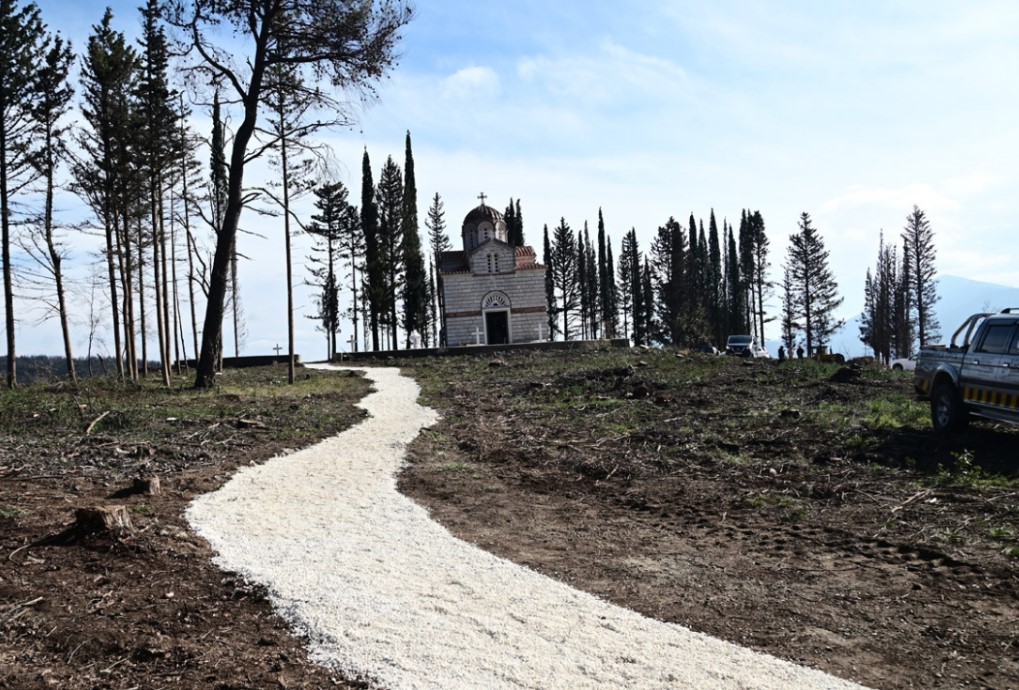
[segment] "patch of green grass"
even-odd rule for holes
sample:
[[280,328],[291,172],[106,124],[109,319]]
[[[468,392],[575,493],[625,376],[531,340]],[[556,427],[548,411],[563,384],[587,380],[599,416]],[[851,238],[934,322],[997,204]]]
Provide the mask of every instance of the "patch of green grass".
[[477,472],[473,466],[467,463],[460,461],[451,461],[438,466],[437,471],[455,476],[477,476]]
[[152,511],[150,507],[146,504],[140,504],[136,505],[133,505],[128,508],[129,512],[136,514],[143,515],[147,514]]
[[25,513],[16,507],[0,504],[0,520],[10,520],[21,516]]
[[888,396],[870,401],[867,417],[863,421],[871,428],[896,430],[905,427],[924,427],[927,423],[927,407],[914,399],[900,395]]
[[936,486],[950,487],[948,486],[965,487],[978,489],[997,488],[1013,488],[1019,485],[1019,479],[1011,478],[1001,475],[988,472],[974,462],[973,454],[969,451],[964,451],[955,455],[955,461],[951,467],[941,467],[931,482]]

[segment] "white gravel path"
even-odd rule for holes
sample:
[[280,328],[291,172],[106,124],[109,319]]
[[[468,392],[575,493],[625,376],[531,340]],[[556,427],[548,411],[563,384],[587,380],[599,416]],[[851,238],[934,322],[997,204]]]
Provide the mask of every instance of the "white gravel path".
[[417,404],[418,386],[393,368],[365,370],[377,389],[360,403],[371,417],[343,433],[306,450],[243,469],[220,490],[196,499],[187,510],[188,521],[218,552],[217,564],[267,587],[276,608],[309,638],[312,659],[392,689],[612,689],[860,688],[854,684],[620,608],[490,554],[452,536],[416,504],[396,491],[396,475],[404,461],[405,447],[424,428],[437,422],[438,414]]

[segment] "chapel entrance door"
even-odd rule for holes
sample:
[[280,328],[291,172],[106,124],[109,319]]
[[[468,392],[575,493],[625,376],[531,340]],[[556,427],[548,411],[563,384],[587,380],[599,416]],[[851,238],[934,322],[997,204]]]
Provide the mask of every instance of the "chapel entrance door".
[[508,311],[489,311],[485,313],[485,320],[487,340],[487,344],[492,345],[505,344],[509,344],[509,336]]

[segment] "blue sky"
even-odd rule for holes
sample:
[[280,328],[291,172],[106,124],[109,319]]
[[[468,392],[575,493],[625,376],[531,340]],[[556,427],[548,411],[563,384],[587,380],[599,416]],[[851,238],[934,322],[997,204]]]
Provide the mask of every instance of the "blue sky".
[[[689,215],[737,222],[742,208],[761,210],[772,245],[772,270],[776,279],[800,212],[809,212],[829,248],[848,317],[860,312],[865,269],[875,262],[880,230],[895,241],[914,203],[927,212],[935,233],[939,273],[1019,287],[1014,197],[1019,181],[1014,160],[1019,150],[1019,5],[1013,2],[713,2],[636,0],[630,3],[520,0],[508,3],[433,0],[419,3],[402,43],[400,65],[378,88],[379,101],[357,111],[359,125],[329,136],[338,159],[337,174],[359,196],[361,152],[367,147],[376,173],[388,154],[402,164],[404,132],[412,132],[421,213],[436,192],[442,195],[453,237],[481,191],[500,209],[511,197],[521,199],[527,241],[540,246],[541,229],[564,218],[574,228],[595,224],[600,207],[615,244],[633,226],[645,249],[657,227],[673,216],[685,223]],[[247,224],[267,238],[247,237],[241,283],[249,321],[246,351],[259,354],[285,338],[285,303],[277,296],[284,281],[278,230],[249,214]],[[85,4],[40,0],[44,18],[81,46],[102,11]],[[298,349],[310,360],[324,355],[324,342],[309,320],[298,317]],[[113,3],[117,26],[131,35],[137,24],[137,2]],[[310,314],[310,296],[299,294],[298,308]]]

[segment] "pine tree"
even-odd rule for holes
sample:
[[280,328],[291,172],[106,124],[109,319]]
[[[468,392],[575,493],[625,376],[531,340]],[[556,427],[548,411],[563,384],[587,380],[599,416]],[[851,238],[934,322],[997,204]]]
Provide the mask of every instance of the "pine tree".
[[932,230],[924,212],[914,205],[902,233],[904,257],[908,257],[910,268],[910,287],[915,315],[916,330],[920,347],[940,338],[940,325],[934,313],[934,306],[938,300],[935,262],[936,256]]
[[[274,67],[293,67],[301,71],[308,85],[292,100],[304,102],[326,117],[332,116],[350,124],[343,114],[350,111],[341,102],[349,91],[365,91],[393,65],[400,30],[412,17],[411,7],[381,3],[263,2],[259,0],[168,2],[167,23],[181,30],[182,39],[189,44],[184,51],[194,56],[208,83],[223,84],[233,92],[229,102],[239,103],[243,111],[232,140],[229,170],[227,204],[210,271],[202,347],[194,387],[207,388],[215,384],[215,363],[220,357],[230,254],[246,200],[243,193],[245,167],[258,152],[248,150],[257,129],[267,72]],[[336,119],[323,123],[323,127],[337,124]],[[232,38],[226,43],[222,39],[225,34]]]
[[826,345],[833,333],[841,327],[843,322],[836,320],[834,313],[844,300],[838,295],[838,287],[828,264],[829,255],[817,230],[813,227],[808,212],[801,215],[798,232],[790,236],[790,245],[788,250],[787,265],[791,273],[795,301],[800,310],[796,314],[802,317],[808,356],[813,356],[816,347]]
[[338,352],[338,333],[340,325],[339,293],[340,289],[338,265],[342,259],[350,268],[350,285],[352,297],[352,314],[355,352],[358,332],[357,304],[358,268],[363,252],[363,240],[355,211],[348,202],[349,192],[341,182],[322,184],[314,190],[316,214],[312,216],[306,231],[316,239],[313,248],[314,254],[325,254],[324,260],[313,255],[309,257],[309,270],[313,278],[312,286],[318,289],[318,312],[315,316],[327,337],[327,359],[331,361]]
[[452,250],[452,244],[445,232],[446,228],[443,205],[440,195],[436,193],[430,206],[425,224],[429,231],[429,244],[432,259],[431,263],[434,267],[432,288],[433,292],[432,305],[432,314],[437,313],[437,318],[432,318],[433,341],[440,346],[445,346],[445,309],[442,278],[441,274],[440,255],[444,252]]
[[86,125],[77,131],[76,142],[82,153],[72,166],[73,190],[92,208],[105,234],[105,256],[118,376],[124,379],[126,362],[132,379],[138,374],[133,342],[132,295],[130,274],[132,255],[124,229],[130,217],[130,208],[136,200],[131,195],[135,165],[131,148],[134,127],[131,98],[137,73],[138,57],[122,34],[112,29],[112,13],[108,8],[100,24],[94,26],[88,40],[82,68],[82,115]]
[[564,340],[570,340],[575,330],[575,323],[577,316],[574,311],[579,307],[579,292],[577,254],[577,241],[569,226],[562,217],[560,224],[553,230],[550,267],[552,271],[554,298],[556,305],[555,311],[562,316],[562,333]]
[[912,355],[916,334],[916,325],[913,314],[914,304],[913,299],[911,267],[910,258],[904,248],[893,304],[893,317],[894,329],[892,349],[896,358],[908,357]]
[[11,251],[13,242],[12,225],[14,199],[40,176],[38,168],[32,164],[33,153],[38,144],[39,124],[32,114],[32,107],[37,95],[37,72],[50,46],[38,8],[33,2],[19,9],[13,0],[0,0],[0,240],[2,257],[7,355],[6,386],[11,389],[17,386],[13,269]]
[[782,286],[782,310],[780,319],[781,339],[791,359],[792,358],[796,342],[796,338],[802,327],[799,321],[799,315],[800,311],[793,274],[791,267],[788,264],[784,266]]
[[384,324],[389,332],[389,348],[395,350],[399,348],[397,332],[399,323],[398,312],[398,296],[403,294],[406,266],[402,250],[403,242],[402,214],[404,190],[402,172],[390,155],[380,173],[376,196],[378,208],[380,246],[384,269],[385,291]]
[[628,237],[628,247],[626,251],[630,256],[628,263],[629,274],[627,277],[631,299],[631,303],[633,326],[633,341],[635,345],[646,345],[648,341],[648,332],[649,324],[646,311],[647,298],[645,294],[643,277],[643,257],[640,251],[635,228],[631,228]]
[[56,175],[59,164],[68,158],[67,144],[68,126],[62,123],[69,109],[73,91],[67,79],[75,56],[69,44],[57,35],[53,40],[35,77],[36,100],[30,113],[38,126],[40,147],[32,159],[32,165],[44,182],[44,207],[39,230],[25,246],[27,250],[53,281],[56,314],[60,322],[68,377],[73,382],[78,382],[72,348],[63,261],[68,253],[55,229],[54,210],[54,197],[57,186]]
[[641,295],[643,300],[642,309],[642,319],[644,327],[644,339],[643,344],[649,345],[653,342],[660,340],[659,335],[661,329],[655,318],[654,305],[654,292],[652,286],[652,272],[647,258],[645,256],[640,276]]
[[[176,122],[175,95],[170,89],[167,75],[168,67],[168,47],[165,31],[160,24],[161,12],[158,0],[148,0],[141,10],[143,30],[139,45],[139,74],[135,94],[140,125],[137,129],[138,155],[147,189],[149,218],[151,226],[146,237],[139,238],[140,251],[147,241],[151,246],[157,335],[163,381],[166,386],[170,386],[170,346],[173,329],[170,319],[167,249],[163,207],[170,167],[175,156],[176,138],[167,136],[167,131],[173,131]],[[144,273],[139,269],[139,304],[142,316],[142,360],[148,362],[144,323],[144,291],[141,284]]]
[[621,315],[624,338],[630,338],[634,323],[634,306],[635,302],[633,290],[633,282],[634,264],[638,259],[635,238],[627,231],[621,242],[620,257],[617,266],[618,281],[617,286],[618,304]]
[[427,274],[421,248],[417,207],[417,196],[413,156],[409,130],[406,135],[405,152],[402,225],[402,252],[405,271],[405,277],[403,289],[403,317],[402,322],[406,340],[406,347],[410,348],[411,334],[415,332],[422,336],[426,335],[429,326],[427,306],[428,299]]

